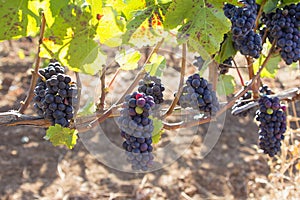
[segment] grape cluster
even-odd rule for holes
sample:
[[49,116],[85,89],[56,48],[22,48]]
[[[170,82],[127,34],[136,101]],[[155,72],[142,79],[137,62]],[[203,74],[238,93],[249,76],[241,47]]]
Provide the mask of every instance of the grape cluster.
[[72,81],[70,76],[64,74],[65,72],[63,67],[57,62],[50,62],[48,66],[43,69],[39,69],[39,73],[41,76],[38,80],[34,92],[35,95],[33,99],[34,103],[34,107],[36,110],[38,115],[42,117],[51,121],[53,125],[56,124],[60,124],[61,126],[68,127],[70,122],[74,115],[74,106],[76,106],[78,102],[77,96],[78,92],[76,84]]
[[139,82],[139,84],[138,91],[147,95],[153,96],[155,104],[160,104],[164,101],[163,96],[163,92],[165,89],[159,78],[152,76],[151,77],[148,73],[144,78],[144,79]]
[[198,74],[194,74],[190,76],[189,76],[184,87],[178,103],[183,108],[191,107],[195,109],[199,109],[201,111],[209,113],[214,116],[219,109],[220,107],[215,91],[212,90],[212,85],[208,83],[209,82]]
[[229,57],[229,58],[225,60],[222,64],[219,64],[218,69],[219,67],[219,72],[220,74],[224,74],[228,73],[229,69],[232,65],[232,61],[233,61],[232,57]]
[[256,114],[256,120],[260,122],[259,129],[259,147],[263,150],[265,154],[267,154],[271,157],[275,156],[280,150],[281,146],[281,142],[284,138],[284,134],[286,130],[286,120],[285,107],[280,105],[280,101],[278,97],[270,98],[264,95],[259,101],[259,109]]
[[277,8],[275,12],[267,14],[263,13],[261,22],[266,26],[263,30],[263,32],[268,31],[267,36],[272,43],[275,38],[276,40],[276,46],[280,48],[280,55],[287,65],[289,65],[300,60],[300,30],[299,32],[300,24],[300,3],[296,4],[291,4],[286,6],[282,8]]
[[233,42],[235,49],[239,51],[244,55],[248,55],[255,58],[258,58],[262,49],[262,45],[261,36],[254,32],[255,22],[257,15],[257,6],[254,0],[245,0],[241,2],[245,4],[243,7],[236,7],[230,4],[226,4],[223,9],[225,16],[231,20],[232,26],[231,30],[233,37]]
[[127,161],[131,162],[132,169],[136,170],[140,170],[147,171],[149,167],[153,166],[153,160],[154,158],[151,152],[153,151],[152,143],[153,121],[149,117],[151,109],[155,104],[153,96],[148,96],[143,93],[135,92],[131,95],[126,96],[121,112],[121,116],[117,120],[118,125],[121,130],[121,135],[125,140],[123,143],[123,147],[126,152],[127,156]]

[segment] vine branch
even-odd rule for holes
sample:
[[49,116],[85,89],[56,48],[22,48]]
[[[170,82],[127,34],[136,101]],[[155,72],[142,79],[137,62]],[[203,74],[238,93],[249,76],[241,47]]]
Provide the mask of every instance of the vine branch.
[[40,65],[40,61],[41,59],[39,55],[40,51],[40,46],[42,45],[43,41],[44,34],[46,22],[46,20],[43,12],[42,14],[41,29],[39,37],[39,43],[37,52],[37,56],[34,70],[32,72],[32,76],[30,86],[27,97],[26,98],[21,104],[19,109],[19,113],[24,113],[33,98],[34,94],[34,89],[36,85],[37,80],[39,75],[38,74],[38,70]]
[[171,115],[175,107],[178,102],[183,89],[184,80],[186,65],[186,51],[187,51],[186,47],[186,43],[184,43],[182,47],[182,60],[180,74],[180,79],[178,89],[178,91],[175,96],[168,110],[163,114],[163,118],[165,118],[170,115]]
[[105,102],[106,94],[107,93],[105,83],[105,81],[106,67],[107,69],[106,65],[104,65],[102,71],[100,78],[101,84],[101,92],[100,101],[98,105],[97,104],[97,108],[99,111],[103,111]]

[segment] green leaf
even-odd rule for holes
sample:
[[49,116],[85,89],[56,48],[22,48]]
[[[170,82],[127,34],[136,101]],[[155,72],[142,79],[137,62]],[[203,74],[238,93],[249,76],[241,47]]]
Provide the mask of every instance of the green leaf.
[[235,81],[234,77],[230,75],[220,75],[218,80],[217,89],[217,93],[220,95],[225,95],[223,94],[228,95],[233,94],[235,87],[236,84]]
[[154,144],[156,144],[160,141],[161,135],[163,132],[163,125],[162,121],[158,119],[153,117],[153,116],[148,117],[153,120],[153,123],[154,129],[152,133],[152,140]]
[[96,109],[96,107],[95,103],[94,103],[92,98],[89,98],[88,102],[85,105],[82,109],[78,112],[77,117],[89,115],[95,113]]
[[63,145],[64,145],[70,149],[71,149],[75,146],[77,138],[78,138],[77,135],[78,131],[75,129],[65,128],[58,124],[55,124],[55,126],[50,126],[47,131],[45,136],[44,139],[49,140],[54,146]]
[[[267,63],[265,67],[262,71],[260,75],[261,77],[274,78],[275,78],[276,75],[279,68],[278,64],[281,60],[281,58],[279,54],[273,54]],[[257,72],[259,68],[263,63],[266,58],[266,56],[262,55],[261,54],[260,58],[255,61],[253,65],[254,73],[258,73]]]
[[267,13],[271,12],[277,8],[278,0],[270,0],[266,1],[266,2],[263,9],[264,12]]
[[222,63],[228,58],[236,54],[237,51],[235,49],[233,45],[232,37],[230,33],[226,38],[221,47],[221,51],[216,55],[215,59],[218,63]]
[[150,76],[154,76],[161,77],[164,69],[165,69],[166,65],[166,60],[164,56],[158,55],[156,53],[152,55],[150,59],[150,63],[146,64],[145,67],[146,72],[150,74]]
[[[231,26],[230,20],[226,18],[222,9],[222,5],[221,1],[214,1],[178,0],[173,2],[170,6],[167,14],[166,15],[165,25],[169,28],[173,28],[177,26],[185,18],[184,23],[179,30],[177,38],[179,44],[187,42],[191,51],[195,51],[199,53],[205,60],[209,59],[209,56],[216,53],[220,48],[220,44],[223,39],[223,35],[229,31]],[[206,2],[210,4],[209,7],[204,3]],[[167,20],[168,15],[171,19]],[[176,18],[178,21],[176,24]],[[176,25],[172,25],[173,22]],[[170,17],[174,14],[175,16]]]
[[171,29],[175,28],[179,25],[182,24],[183,20],[191,16],[192,12],[191,11],[195,5],[196,4],[192,1],[194,0],[178,0],[172,2],[165,17],[164,26],[167,29]]
[[140,52],[136,51],[127,51],[125,52],[120,54],[116,56],[116,63],[117,61],[120,66],[120,68],[123,70],[133,70],[137,68],[138,66],[138,61],[140,60],[141,56]]
[[0,32],[0,41],[3,40],[22,37],[23,36],[35,36],[39,32],[40,18],[39,13],[39,9],[42,9],[47,2],[41,2],[37,0],[28,1],[16,0],[3,0],[0,5],[0,11],[1,9],[0,16],[1,20],[0,23],[1,27]]
[[64,58],[67,63],[66,63],[70,68],[71,69],[75,71],[80,71],[89,74],[93,75],[100,71],[102,69],[102,65],[105,64],[106,56],[100,51],[100,47],[99,46],[95,41],[91,39],[86,37],[86,35],[82,35],[82,36],[74,38],[67,47],[68,48],[66,56]]

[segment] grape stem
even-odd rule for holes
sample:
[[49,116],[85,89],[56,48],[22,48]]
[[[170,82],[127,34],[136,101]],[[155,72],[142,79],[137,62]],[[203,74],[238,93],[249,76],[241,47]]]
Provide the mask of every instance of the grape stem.
[[30,86],[27,97],[26,98],[23,102],[22,100],[20,107],[18,111],[20,113],[24,113],[33,98],[34,94],[34,89],[36,85],[38,77],[38,71],[40,64],[41,59],[39,55],[40,51],[40,47],[43,42],[44,33],[45,29],[46,21],[44,14],[45,13],[42,13],[41,27],[41,29],[39,37],[39,43],[37,52],[36,56],[37,56],[34,69],[32,72],[32,76]]
[[235,67],[238,74],[239,78],[241,82],[241,84],[244,88],[245,85],[241,74],[238,67],[237,68],[237,64],[235,60],[233,59],[232,59],[234,64],[234,68]]
[[210,63],[209,70],[209,81],[213,82],[212,83],[213,88],[212,86],[213,91],[216,91],[216,89],[218,78],[218,73],[217,69],[218,67],[218,63],[214,60]]
[[107,68],[105,64],[102,69],[100,78],[101,86],[101,92],[100,101],[98,105],[97,106],[97,110],[101,112],[104,110],[104,107],[106,95],[107,91],[106,92],[105,80],[106,68]]
[[259,11],[258,11],[255,23],[254,33],[258,28],[259,24],[259,20],[263,12],[263,9],[265,4],[267,0],[262,0]]
[[182,47],[182,60],[180,74],[180,79],[179,83],[178,90],[169,108],[163,115],[162,118],[165,118],[172,114],[173,111],[175,107],[178,102],[183,89],[184,80],[186,65],[186,55],[187,51],[186,44],[185,42]]

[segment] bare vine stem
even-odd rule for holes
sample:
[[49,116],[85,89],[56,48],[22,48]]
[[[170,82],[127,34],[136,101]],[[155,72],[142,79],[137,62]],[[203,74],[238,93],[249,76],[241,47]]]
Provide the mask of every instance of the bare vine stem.
[[108,88],[111,89],[111,87],[115,80],[117,76],[121,70],[121,68],[119,67],[114,74],[111,80],[108,85]]
[[245,86],[243,79],[238,67],[237,68],[237,64],[235,60],[233,59],[232,58],[234,65],[234,66],[237,72],[241,82],[242,87],[243,86]]
[[255,23],[255,27],[254,30],[255,32],[258,28],[259,24],[259,20],[263,12],[263,9],[265,4],[267,0],[262,0],[259,11],[258,12]]
[[105,73],[106,75],[106,70],[107,66],[105,65],[104,65],[102,70],[100,78],[101,84],[101,92],[100,101],[98,105],[97,104],[97,108],[99,111],[103,111],[104,109],[105,100],[107,91],[106,90],[105,80],[106,76]]
[[22,102],[18,111],[20,113],[24,113],[33,98],[34,94],[34,89],[36,85],[38,77],[38,70],[40,65],[40,61],[41,59],[39,55],[40,51],[40,47],[43,42],[44,33],[45,29],[46,21],[44,14],[45,13],[42,13],[41,27],[39,38],[39,43],[36,57],[35,67],[33,71],[32,72],[32,76],[29,90],[26,99]]
[[182,60],[180,74],[180,79],[178,87],[178,90],[168,110],[163,114],[162,118],[165,118],[172,114],[173,111],[175,107],[179,100],[179,98],[182,92],[183,88],[184,80],[186,65],[186,53],[187,49],[186,44],[185,42],[182,47]]
[[213,82],[212,83],[213,88],[212,88],[215,92],[216,88],[218,79],[218,72],[217,70],[218,66],[217,62],[213,60],[210,64],[209,67],[209,81]]

